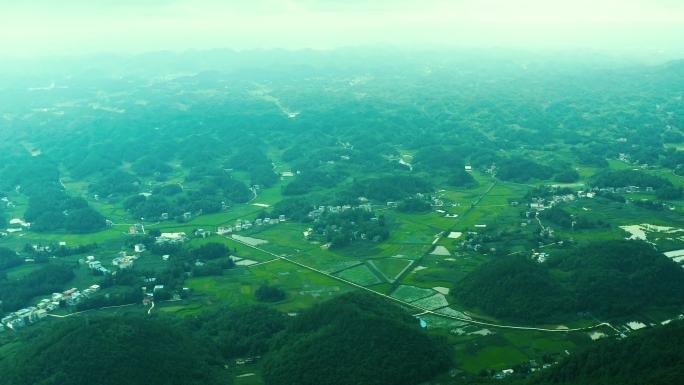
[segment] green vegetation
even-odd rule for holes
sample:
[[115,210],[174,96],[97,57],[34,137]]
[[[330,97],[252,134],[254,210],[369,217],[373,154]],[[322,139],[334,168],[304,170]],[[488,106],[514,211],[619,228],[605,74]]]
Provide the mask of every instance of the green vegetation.
[[6,312],[16,310],[24,306],[32,298],[39,295],[49,294],[56,291],[61,291],[65,283],[74,278],[73,267],[64,265],[48,264],[28,273],[24,277],[17,279],[11,279],[0,277],[0,293],[2,293],[2,311]]
[[226,381],[219,372],[220,368],[198,338],[194,338],[187,329],[167,319],[146,319],[129,315],[128,317],[100,317],[86,320],[72,319],[53,323],[44,327],[22,345],[12,359],[3,359],[0,363],[3,375],[0,379],[0,383],[10,385],[36,384],[55,385],[79,385],[91,384],[95,381],[100,384],[163,384],[167,385],[218,384]]
[[349,194],[354,197],[363,197],[383,203],[389,201],[401,199],[419,193],[431,192],[433,188],[429,182],[419,177],[409,176],[397,175],[395,176],[389,176],[360,180],[355,182],[352,186]]
[[668,385],[677,383],[681,381],[681,375],[684,370],[684,352],[681,347],[684,342],[684,322],[675,322],[670,325],[655,329],[648,330],[620,341],[602,341],[593,346],[567,358],[558,365],[529,382],[540,385],[561,384],[586,385],[615,384],[635,385],[639,384]]
[[634,170],[611,170],[600,173],[593,182],[593,185],[600,187],[621,187],[636,186],[642,188],[651,187],[655,189],[666,188],[672,188],[672,183],[664,178],[647,174],[643,172]]
[[420,383],[447,369],[450,363],[448,350],[443,342],[435,340],[421,333],[415,319],[409,317],[398,308],[380,299],[363,294],[343,296],[313,308],[296,319],[275,342],[274,350],[264,361],[264,378],[267,385],[292,384],[310,385],[341,384],[390,384],[405,385]]
[[610,227],[610,224],[600,219],[594,219],[587,215],[582,215],[574,216],[566,211],[559,207],[554,207],[544,211],[540,214],[540,218],[550,221],[554,224],[566,229],[581,230],[599,228],[606,228]]
[[278,302],[284,300],[286,297],[286,293],[281,289],[277,287],[266,285],[268,284],[262,284],[254,293],[257,300],[263,302]]
[[552,177],[553,173],[553,169],[547,166],[542,165],[532,160],[516,157],[515,158],[504,160],[497,168],[497,176],[503,180],[523,183],[534,179],[548,179]]
[[420,198],[410,198],[400,201],[397,207],[397,210],[403,212],[425,212],[430,210],[431,206],[429,202],[424,199]]
[[286,315],[266,307],[260,306],[251,306],[219,310],[201,315],[198,320],[193,322],[201,328],[201,333],[215,345],[217,349],[225,359],[244,357],[253,357],[262,355],[268,352],[272,338],[278,333],[285,329],[289,323]]
[[576,250],[567,250],[543,265],[521,257],[499,257],[481,266],[457,283],[458,290],[455,295],[466,305],[476,307],[496,317],[525,321],[547,321],[556,319],[560,315],[566,318],[577,312],[588,312],[603,317],[630,314],[647,307],[665,307],[673,305],[682,305],[684,288],[684,270],[644,242],[630,241],[591,242]]
[[582,310],[587,310],[603,316],[614,316],[631,313],[645,307],[654,306],[681,305],[684,299],[680,294],[684,292],[684,269],[653,249],[648,243],[631,241],[611,241],[607,242],[593,242],[571,252],[566,252],[550,264],[569,274],[569,279],[576,297],[578,307]]
[[385,240],[389,237],[389,231],[384,216],[375,217],[373,213],[363,209],[355,208],[339,212],[332,212],[326,211],[318,218],[314,222],[313,226],[314,234],[318,235],[323,241],[330,244],[332,248],[340,248],[356,242],[364,241],[381,242]]
[[555,281],[548,270],[536,263],[521,257],[499,257],[482,266],[457,283],[458,289],[456,293],[457,298],[469,306],[475,306],[496,317],[529,321],[538,321],[559,315],[567,316],[567,310],[573,308],[571,296],[559,283]]

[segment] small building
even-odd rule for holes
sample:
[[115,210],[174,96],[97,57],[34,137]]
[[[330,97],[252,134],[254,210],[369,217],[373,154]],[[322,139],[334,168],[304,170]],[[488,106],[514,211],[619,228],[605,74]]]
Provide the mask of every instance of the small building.
[[80,303],[83,298],[83,295],[79,292],[74,292],[66,301],[67,305],[73,306],[78,304],[79,303]]
[[543,203],[541,202],[534,202],[530,203],[530,208],[537,210],[543,210],[545,207]]
[[146,246],[143,244],[136,244],[134,247],[134,252],[139,253],[141,253],[145,251],[146,250]]
[[177,232],[173,233],[161,233],[160,236],[156,238],[156,243],[177,242],[183,242],[187,240],[187,236],[185,232]]
[[132,267],[133,263],[136,258],[132,256],[126,256],[122,257],[117,257],[112,260],[112,264],[120,269],[127,269]]
[[194,234],[196,237],[205,238],[207,238],[211,236],[212,234],[210,231],[202,229],[198,229]]
[[39,309],[34,312],[36,321],[37,320],[41,320],[47,317],[48,314],[46,310],[44,309]]
[[129,227],[129,234],[134,235],[141,234],[145,234],[145,229],[143,224],[137,223],[139,224],[134,224]]
[[231,227],[219,226],[217,229],[217,234],[222,235],[227,233],[231,233],[233,230],[233,228]]

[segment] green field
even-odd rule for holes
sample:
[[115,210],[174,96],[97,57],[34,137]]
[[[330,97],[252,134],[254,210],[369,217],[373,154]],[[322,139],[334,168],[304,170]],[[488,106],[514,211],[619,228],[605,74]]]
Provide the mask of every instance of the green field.
[[363,286],[368,286],[376,284],[382,281],[365,265],[360,265],[338,272],[336,275],[341,278]]
[[372,264],[383,276],[387,281],[392,282],[399,278],[400,274],[407,270],[412,263],[412,261],[399,258],[387,258],[383,259],[378,259],[369,261],[369,264]]

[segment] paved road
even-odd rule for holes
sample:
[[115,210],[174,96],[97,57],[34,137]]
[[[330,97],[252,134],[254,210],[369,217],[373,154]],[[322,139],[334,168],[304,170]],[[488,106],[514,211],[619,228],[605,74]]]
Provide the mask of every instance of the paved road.
[[96,310],[100,310],[114,308],[118,308],[130,306],[137,304],[139,302],[135,302],[135,303],[120,305],[109,306],[97,308],[94,308],[76,312],[70,313],[66,315],[62,315],[52,314],[48,313],[47,315],[51,317],[60,318],[65,318],[80,314],[91,311]]

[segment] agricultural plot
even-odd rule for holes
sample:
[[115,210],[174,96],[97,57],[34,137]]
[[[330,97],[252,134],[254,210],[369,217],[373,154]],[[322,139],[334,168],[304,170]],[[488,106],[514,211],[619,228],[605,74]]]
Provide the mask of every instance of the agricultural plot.
[[443,246],[439,245],[438,244],[430,254],[434,255],[443,256],[450,256],[451,254],[447,248]]
[[364,286],[369,286],[383,282],[365,265],[360,265],[342,271],[336,274],[339,277],[357,284]]
[[359,260],[355,258],[351,258],[336,254],[316,247],[316,248],[306,252],[300,252],[292,254],[288,254],[289,258],[300,263],[328,272],[344,270],[338,267],[349,264],[347,267],[355,265]]
[[257,302],[254,296],[254,291],[263,283],[279,287],[287,292],[287,298],[274,306],[281,311],[290,312],[305,308],[326,300],[350,290],[350,287],[330,278],[303,268],[296,267],[284,261],[275,261],[270,263],[247,268],[241,267],[229,270],[223,276],[215,276],[192,278],[186,280],[186,286],[195,292],[193,301],[199,301],[209,310],[218,304],[229,306],[256,304]]
[[369,260],[368,263],[372,265],[375,269],[379,271],[384,278],[389,282],[393,282],[398,279],[400,275],[410,268],[413,263],[413,261],[397,258],[390,258],[392,257],[378,260]]
[[390,236],[387,242],[401,244],[430,244],[434,238],[435,234],[445,230],[453,223],[454,220],[442,218],[433,213],[421,214],[388,213],[387,216],[392,226]]
[[355,260],[351,261],[345,261],[331,264],[325,267],[324,271],[327,273],[332,274],[339,272],[346,269],[360,265],[364,262],[356,260]]
[[472,318],[468,316],[462,312],[454,309],[450,307],[445,307],[440,309],[436,310],[436,313],[443,314],[448,316],[461,318],[466,319],[470,319]]
[[446,298],[443,294],[437,293],[432,296],[420,299],[416,301],[412,302],[412,304],[428,310],[434,310],[442,308],[448,306],[449,304]]
[[418,259],[426,253],[431,247],[429,242],[424,244],[419,244],[397,243],[389,241],[380,244],[376,247],[380,251],[372,257],[376,258],[389,257],[396,257],[414,260]]
[[434,291],[429,289],[425,289],[413,286],[400,285],[391,295],[393,297],[406,302],[411,302],[434,295],[435,293]]
[[276,245],[296,250],[305,250],[316,247],[316,245],[314,245],[305,239],[303,233],[308,226],[301,224],[286,222],[284,223],[280,223],[274,226],[259,226],[253,227],[251,231],[247,232],[246,234],[269,241],[270,245],[264,245],[264,248],[269,250]]
[[266,240],[255,238],[233,234],[231,235],[232,239],[233,239],[251,246],[260,246],[260,245],[268,243],[268,241]]
[[469,325],[465,322],[456,320],[431,314],[426,314],[419,317],[426,322],[428,329],[440,328],[449,329],[463,327]]
[[12,234],[6,237],[2,238],[2,245],[8,247],[14,247],[19,249],[27,243],[33,243],[66,242],[67,246],[77,246],[95,243],[102,245],[113,243],[121,243],[122,239],[125,235],[128,227],[116,226],[96,233],[84,234],[45,233],[39,233],[28,231]]
[[456,359],[461,363],[460,367],[466,371],[475,374],[479,372],[483,369],[488,369],[501,370],[509,368],[517,364],[525,362],[529,359],[525,353],[518,349],[513,347],[501,345],[489,346],[485,344],[479,344],[485,346],[474,351],[462,351],[456,348]]

